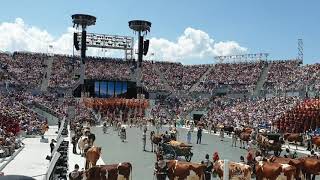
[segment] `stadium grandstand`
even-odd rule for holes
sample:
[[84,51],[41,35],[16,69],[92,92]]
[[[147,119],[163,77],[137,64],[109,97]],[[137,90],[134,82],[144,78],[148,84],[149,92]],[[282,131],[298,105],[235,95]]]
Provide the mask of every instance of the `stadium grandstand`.
[[[301,61],[293,59],[291,60],[282,60],[230,63],[222,63],[203,65],[182,65],[181,63],[144,61],[142,68],[142,81],[144,92],[149,99],[162,107],[167,107],[164,111],[169,119],[185,118],[191,111],[200,110],[212,111],[212,107],[223,104],[224,108],[232,109],[242,105],[249,105],[248,102],[253,103],[250,107],[246,107],[246,114],[258,114],[262,118],[250,117],[247,123],[269,123],[276,120],[275,116],[268,116],[273,110],[267,107],[279,108],[273,104],[284,105],[282,114],[290,107],[306,98],[319,97],[320,79],[320,64],[303,65]],[[13,53],[0,53],[2,86],[7,87],[8,92],[14,92],[15,88],[27,90],[25,94],[20,95],[21,100],[29,99],[49,108],[58,113],[65,113],[57,103],[67,103],[59,101],[55,97],[63,99],[68,96],[70,91],[77,89],[77,85],[80,58],[56,54],[52,56],[48,54],[25,52],[15,52]],[[86,82],[92,81],[85,88],[85,97],[111,97],[136,98],[135,89],[135,82],[131,80],[134,73],[133,64],[124,59],[90,57],[86,58],[85,78]],[[45,92],[39,91],[43,84],[47,87]],[[226,119],[227,115],[220,114],[220,119]],[[255,112],[255,108],[260,106],[265,108],[257,108],[262,112]],[[51,67],[46,64],[52,60]],[[210,119],[215,119],[209,112]],[[111,86],[113,90],[106,90]]]
[[[146,180],[155,179],[164,180],[159,171],[144,174],[139,172],[151,171],[151,167],[165,159],[167,164],[181,162],[179,149],[190,150],[190,154],[182,154],[188,163],[194,155],[195,164],[202,168],[214,151],[219,150],[226,163],[230,160],[238,162],[239,156],[251,155],[254,151],[255,156],[272,160],[271,151],[277,156],[288,147],[287,156],[291,155],[290,145],[296,144],[295,153],[299,154],[301,162],[315,161],[317,172],[308,173],[316,175],[320,172],[320,161],[310,157],[320,145],[320,61],[306,64],[302,57],[282,59],[270,59],[266,53],[246,54],[246,51],[236,51],[232,54],[214,57],[219,53],[209,53],[213,63],[205,64],[201,63],[185,64],[180,61],[174,61],[164,58],[158,60],[148,53],[149,46],[155,38],[148,38],[151,28],[151,22],[142,20],[128,21],[129,27],[138,37],[136,45],[133,37],[90,33],[90,29],[96,22],[96,17],[84,14],[73,14],[72,18],[73,28],[73,55],[57,52],[5,51],[0,49],[0,176],[17,173],[47,180],[72,179],[77,174],[91,174],[95,168],[102,168],[105,178],[118,176],[128,180],[131,172],[131,179]],[[100,56],[96,53],[89,56],[85,53],[92,48],[100,48],[104,50],[116,49],[124,52],[124,57]],[[215,166],[222,161],[212,158],[215,164],[208,172],[203,169],[203,175],[209,176],[223,166]],[[296,138],[286,145],[280,144],[280,150],[268,149],[277,143],[286,141],[291,134]],[[114,163],[109,167],[117,170],[116,174],[95,164],[105,165],[103,161],[107,162]],[[137,173],[132,176],[133,166],[129,163],[119,163],[126,158],[136,166]],[[224,139],[225,130],[232,141],[232,145]],[[240,139],[240,150],[233,147],[233,143]],[[208,133],[202,138],[208,141],[200,147],[202,133]],[[193,132],[197,138],[197,143],[190,143]],[[262,164],[252,163],[255,159],[246,163],[254,167]],[[104,178],[100,172],[101,179],[88,176],[88,180],[99,180]],[[137,145],[142,139],[143,149],[138,150]],[[151,144],[152,149],[148,154],[146,148]],[[177,141],[184,141],[186,136],[188,143],[184,144]],[[34,154],[47,157],[33,158]],[[190,57],[200,57],[204,52]],[[185,40],[193,47],[192,40]],[[241,150],[245,141],[247,146],[242,148],[248,151]],[[170,145],[170,154],[165,152]],[[23,161],[27,156],[29,163]],[[270,138],[261,140],[261,136]],[[27,168],[33,168],[40,171],[34,171]],[[185,36],[177,41],[184,41]],[[168,178],[171,171],[167,169]],[[116,142],[118,135],[121,141]],[[265,148],[264,143],[271,145]],[[188,173],[195,171],[188,169]],[[277,137],[274,141],[271,137]]]

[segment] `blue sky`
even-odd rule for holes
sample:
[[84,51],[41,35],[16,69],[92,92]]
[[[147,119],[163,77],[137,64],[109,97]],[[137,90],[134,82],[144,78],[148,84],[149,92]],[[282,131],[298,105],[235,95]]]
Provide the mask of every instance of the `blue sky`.
[[[97,16],[97,22],[95,26],[88,28],[90,32],[125,35],[134,35],[128,27],[127,21],[134,19],[145,19],[151,21],[152,25],[150,37],[156,38],[155,42],[158,46],[153,49],[155,51],[169,45],[175,46],[180,36],[186,35],[186,29],[190,28],[204,32],[216,43],[233,41],[247,50],[245,51],[226,51],[226,54],[236,52],[248,53],[265,52],[270,53],[270,59],[282,59],[295,58],[297,55],[297,39],[302,38],[304,42],[304,62],[309,64],[312,63],[320,62],[320,48],[319,44],[320,38],[320,1],[312,0],[308,1],[282,0],[270,0],[266,1],[252,0],[220,0],[211,0],[193,1],[189,0],[181,1],[164,0],[158,1],[137,0],[133,1],[125,0],[111,1],[95,0],[90,1],[78,0],[57,0],[53,1],[39,0],[10,0],[1,3],[0,23],[9,22],[13,23],[16,18],[21,18],[29,27],[34,26],[42,30],[46,30],[49,34],[56,38],[67,32],[67,28],[71,26],[71,15],[75,13],[87,13]],[[213,61],[214,52],[209,52],[205,51],[205,55],[197,57],[196,53],[203,52],[197,49],[192,52],[195,56],[187,56],[188,51],[176,53],[172,52],[171,57],[181,56],[177,60],[190,59],[184,63],[190,64],[197,63],[207,63]],[[166,52],[158,50],[159,55]],[[204,48],[201,46],[207,46],[203,44],[196,48]],[[193,36],[198,34],[192,31]],[[161,43],[161,40],[165,40],[166,43]],[[180,46],[178,51],[182,51]]]

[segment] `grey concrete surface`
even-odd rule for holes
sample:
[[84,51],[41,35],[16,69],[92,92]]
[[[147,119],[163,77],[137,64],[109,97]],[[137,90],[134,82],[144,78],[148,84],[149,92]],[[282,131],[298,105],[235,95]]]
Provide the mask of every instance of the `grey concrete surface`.
[[[92,129],[96,136],[96,144],[102,147],[102,157],[103,161],[107,164],[112,164],[122,162],[131,162],[133,166],[133,173],[132,175],[134,180],[153,180],[153,171],[155,160],[155,154],[148,152],[144,152],[142,149],[142,131],[137,128],[127,128],[127,141],[123,143],[120,139],[116,132],[111,128],[108,129],[108,134],[103,134],[102,127],[96,127]],[[224,141],[220,141],[219,137],[213,135],[207,134],[203,134],[202,140],[202,144],[196,144],[196,131],[192,135],[193,154],[192,162],[201,162],[204,158],[205,154],[209,154],[212,160],[212,154],[217,151],[219,154],[221,159],[228,159],[234,161],[239,161],[241,155],[246,156],[246,150],[241,149],[238,147],[231,147],[231,139],[228,138],[224,138]],[[186,135],[187,131],[184,129],[178,129],[180,135],[177,140],[181,141],[186,142]],[[148,127],[147,150],[151,150],[149,137],[150,130],[153,130],[153,127]],[[162,132],[163,132],[167,129],[163,129]],[[184,160],[183,156],[181,159]]]

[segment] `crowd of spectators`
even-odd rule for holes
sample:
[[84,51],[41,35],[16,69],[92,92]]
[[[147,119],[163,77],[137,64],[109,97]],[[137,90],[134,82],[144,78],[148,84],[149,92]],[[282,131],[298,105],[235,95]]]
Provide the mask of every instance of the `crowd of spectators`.
[[16,77],[15,76],[14,78],[15,74],[8,72],[8,61],[9,63],[12,58],[12,55],[7,53],[0,53],[0,84],[4,85],[4,84],[8,83],[9,84],[18,85],[20,84]]
[[163,76],[168,83],[168,85],[172,87],[175,91],[176,90],[182,89],[183,84],[182,80],[183,74],[183,67],[181,63],[174,63],[166,62],[162,62],[160,63],[156,63],[156,68],[158,68],[163,75]]
[[202,81],[199,85],[194,91],[204,92],[202,91],[210,92],[214,89],[220,86],[225,86],[231,88],[231,91],[239,92],[240,91],[252,91],[256,84],[261,74],[264,64],[261,60],[260,62],[241,63],[227,63],[215,64],[214,66],[208,74]]
[[190,89],[192,85],[196,83],[200,78],[207,70],[209,66],[207,65],[189,65],[185,66],[180,63],[160,62],[158,62],[154,64],[156,65],[156,66],[160,71],[161,72],[168,83],[168,85],[172,87],[175,90],[186,90]]
[[159,103],[157,103],[157,104],[153,106],[150,113],[151,113],[151,117],[155,118],[153,119],[159,119],[157,118],[164,119],[169,119],[170,115],[169,117],[164,106]]
[[175,117],[184,116],[188,113],[189,113],[193,110],[202,110],[207,108],[205,107],[209,105],[210,100],[209,98],[197,97],[196,98],[188,96],[184,96],[186,97],[179,97],[181,98],[175,97],[171,97],[166,99],[166,103],[169,104],[170,109],[169,110],[170,113]]
[[287,91],[294,91],[307,89],[316,90],[320,90],[319,88],[320,82],[320,64],[313,64],[311,65],[306,65],[299,68],[295,71],[296,75],[292,82],[286,88]]
[[39,117],[35,112],[31,110],[20,101],[22,101],[21,96],[17,94],[13,94],[5,95],[1,93],[0,96],[0,157],[4,157],[12,155],[15,149],[19,148],[22,144],[20,139],[17,137],[22,133],[29,135],[43,135],[48,128],[47,121],[43,118]]
[[249,125],[254,126],[263,125],[267,125],[271,126],[283,114],[297,105],[300,101],[299,97],[275,97],[255,99],[251,100],[247,99],[236,99],[224,97],[215,98],[210,105],[208,114],[206,119],[211,122],[215,124],[223,124],[236,126],[243,125]]
[[195,110],[201,110],[206,109],[206,108],[209,104],[211,99],[209,98],[204,98],[200,96],[201,97],[194,98],[190,98],[192,97],[182,99],[182,104],[178,110],[179,114],[183,114],[190,113],[190,111]]
[[[275,131],[277,121],[286,113],[298,105],[303,100],[299,97],[291,96],[268,97],[251,99],[247,98],[234,98],[226,96],[210,98],[180,98],[172,96],[166,98],[161,102],[166,102],[156,104],[152,109],[151,114],[155,119],[160,118],[169,120],[178,119],[185,121],[189,121],[184,117],[193,110],[208,112],[201,118],[207,127],[211,124],[216,126],[219,124],[227,126],[235,126],[233,127],[244,125],[244,126],[263,127],[272,127]],[[168,111],[170,116],[168,118],[166,111]]]
[[291,84],[298,80],[298,79],[302,77],[300,76],[302,71],[299,70],[299,66],[300,62],[297,60],[293,60],[287,61],[273,61],[269,70],[268,73],[267,79],[264,85],[264,89],[270,90],[285,91],[288,87]]
[[80,68],[80,62],[79,58],[59,55],[55,55],[54,57],[53,55],[53,61],[50,79],[49,82],[49,87],[54,88],[58,88],[56,87],[63,88],[67,88],[71,86],[76,82],[74,74],[75,75],[74,71],[81,69]]
[[25,86],[32,87],[38,87],[41,82],[42,79],[45,66],[44,61],[47,57],[47,55],[45,54],[34,53],[14,52],[15,53],[11,54],[2,53],[0,59],[1,64],[2,64],[6,67],[7,71],[15,77],[15,79],[18,79],[20,84]]
[[166,89],[160,77],[155,69],[156,65],[152,62],[148,61],[144,62],[143,61],[142,72],[142,82],[145,88],[149,91],[162,91],[166,90]]
[[95,120],[95,118],[93,114],[90,109],[89,109],[82,103],[76,103],[75,115],[76,113],[75,121],[79,122],[83,122],[87,121],[89,122]]
[[[192,91],[209,93],[216,89],[222,88],[226,88],[228,92],[253,92],[260,77],[263,69],[271,63],[263,89],[269,91],[283,91],[300,90],[307,88],[319,89],[319,74],[320,64],[300,66],[301,61],[295,60],[285,60],[281,61],[270,61],[227,63],[222,63],[211,65],[183,65],[180,63],[144,61],[142,65],[142,82],[145,88],[149,91],[189,91],[191,87],[199,81],[199,84],[192,89]],[[13,54],[7,53],[0,53],[0,68],[6,70],[7,74],[0,73],[0,78],[7,81],[11,84],[18,84],[35,87],[40,85],[42,79],[47,76],[46,69],[46,61],[49,55],[47,54],[23,52],[14,52]],[[87,79],[122,80],[130,80],[134,74],[134,66],[131,62],[116,58],[107,58],[90,57],[86,58],[85,73]],[[52,88],[66,88],[71,86],[76,82],[74,71],[79,71],[81,62],[79,57],[75,57],[63,55],[53,55],[53,62],[49,85]],[[210,67],[211,68],[209,72],[203,77]],[[173,88],[167,88],[167,84]]]
[[130,62],[121,60],[109,59],[101,59],[103,60],[95,59],[91,59],[89,57],[86,61],[85,70],[85,74],[87,79],[116,80],[122,80],[127,81],[125,80],[130,80],[130,76],[131,70],[130,71],[131,64]]
[[61,119],[65,116],[66,116],[67,109],[67,105],[68,105],[70,100],[66,98],[60,99],[57,94],[53,93],[45,93],[47,94],[36,95],[32,95],[24,96],[25,100],[27,103],[35,106],[46,111],[49,111],[56,116]]
[[182,81],[183,85],[183,90],[187,90],[191,88],[199,79],[200,81],[201,76],[208,70],[209,66],[207,65],[192,65],[188,66],[184,66],[183,71]]

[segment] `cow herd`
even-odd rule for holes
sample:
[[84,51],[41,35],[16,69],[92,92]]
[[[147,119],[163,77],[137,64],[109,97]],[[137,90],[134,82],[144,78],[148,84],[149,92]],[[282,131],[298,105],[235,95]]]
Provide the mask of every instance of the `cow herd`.
[[[250,164],[228,161],[228,179],[234,179],[249,180],[253,178],[260,180],[266,179],[273,180],[280,180],[285,179],[289,180],[300,179],[307,179],[308,180],[315,179],[315,176],[320,175],[320,159],[316,156],[301,157],[294,159],[284,157],[271,156],[254,161]],[[132,180],[133,166],[130,162],[123,162],[118,164],[100,165],[96,165],[97,162],[101,154],[101,147],[92,146],[86,153],[86,170],[82,171],[81,179],[69,179],[74,180]],[[206,167],[204,164],[174,160],[166,160],[166,177],[170,180],[205,180],[205,171]],[[224,175],[224,167],[226,162],[223,160],[218,160],[213,163],[212,171],[211,173],[218,178],[223,179]],[[304,141],[300,134],[284,134],[283,136],[284,140],[297,143]],[[252,133],[252,129],[245,129],[237,133],[242,141],[248,140],[244,137],[247,135],[250,140]],[[154,144],[158,145],[163,139],[164,134],[160,136],[154,135],[151,139]],[[320,137],[313,137],[311,141],[315,146],[319,147],[320,143]],[[257,136],[261,137],[264,143],[270,140],[263,140],[263,136]],[[147,175],[150,172],[146,172]],[[155,180],[155,174],[153,178]]]

